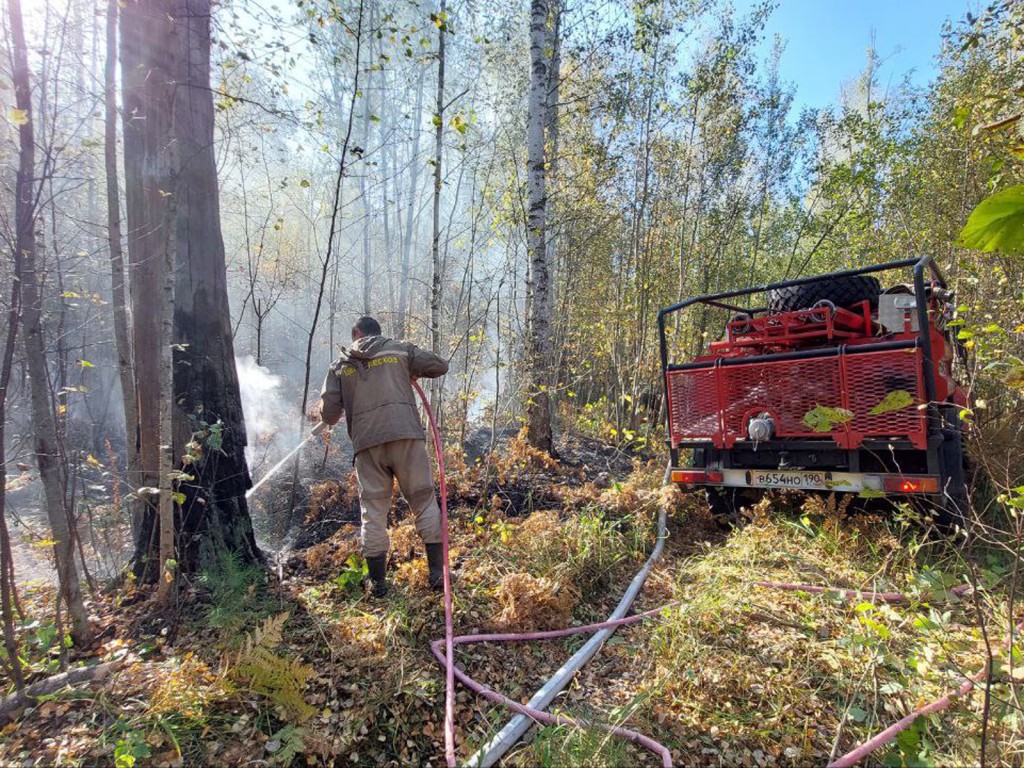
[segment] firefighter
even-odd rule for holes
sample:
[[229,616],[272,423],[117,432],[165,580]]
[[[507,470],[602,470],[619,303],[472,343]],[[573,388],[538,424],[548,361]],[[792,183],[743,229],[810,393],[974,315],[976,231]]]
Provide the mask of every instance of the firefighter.
[[351,331],[352,344],[331,367],[326,376],[321,395],[321,419],[328,425],[335,425],[344,413],[355,457],[354,462],[359,485],[361,512],[361,548],[367,564],[372,596],[381,597],[387,593],[385,578],[389,541],[387,523],[395,477],[414,516],[415,526],[425,546],[429,570],[429,583],[432,589],[443,588],[442,538],[440,512],[435,494],[434,479],[426,451],[425,438],[410,380],[419,377],[434,378],[444,375],[449,367],[447,361],[410,343],[390,339],[383,336],[379,323],[372,317],[365,316],[358,319]]

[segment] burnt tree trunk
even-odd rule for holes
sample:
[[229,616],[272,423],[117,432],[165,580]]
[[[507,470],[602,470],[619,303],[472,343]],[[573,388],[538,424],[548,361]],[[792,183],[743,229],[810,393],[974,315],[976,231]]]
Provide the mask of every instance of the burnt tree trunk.
[[[130,0],[123,7],[120,38],[122,65],[124,160],[127,239],[135,382],[138,411],[138,487],[154,488],[159,485],[160,313],[159,297],[163,283],[164,255],[170,244],[166,221],[172,180],[169,156],[171,102],[174,90],[169,58],[170,23],[161,0]],[[137,578],[152,581],[156,575],[157,560],[150,562],[144,556],[155,543],[158,533],[153,496],[147,494],[136,534],[136,556],[131,567]]]
[[178,538],[179,560],[184,573],[214,564],[220,550],[236,552],[245,563],[261,560],[244,494],[252,484],[245,458],[246,435],[231,331],[224,246],[220,225],[219,192],[214,145],[214,106],[210,78],[211,0],[177,0],[173,5],[174,24],[182,25],[184,71],[174,114],[174,134],[180,166],[175,192],[177,213],[174,330],[176,347],[174,379],[176,456],[182,455],[194,429],[192,419],[222,425],[219,434],[212,432],[203,448],[201,461],[189,471],[196,475],[196,482],[180,489],[186,491]]
[[417,80],[416,100],[412,120],[412,138],[411,153],[409,165],[410,173],[409,189],[403,234],[399,289],[399,303],[398,314],[395,324],[395,333],[397,338],[406,338],[408,334],[408,317],[410,310],[410,281],[412,250],[416,226],[416,218],[415,213],[418,200],[420,140],[422,133],[420,121],[422,117],[425,69],[421,69]]
[[12,372],[20,311],[22,272],[20,253],[16,248],[12,254],[13,268],[4,345],[0,358],[0,614],[2,618],[4,648],[7,655],[4,665],[19,692],[24,686],[24,680],[15,631],[13,610],[16,596],[16,583],[10,535],[6,519],[7,457],[6,452],[7,397]]
[[[190,477],[177,486],[181,503],[175,511],[175,540],[178,572],[187,573],[216,567],[221,552],[235,552],[244,563],[261,561],[244,495],[251,483],[244,455],[246,437],[235,363],[227,293],[225,258],[219,215],[219,195],[213,144],[214,112],[209,78],[211,0],[137,0],[126,5],[124,30],[126,109],[143,109],[142,142],[129,144],[126,130],[126,168],[130,149],[145,153],[131,160],[137,170],[160,169],[154,179],[143,173],[128,185],[129,229],[141,239],[154,234],[153,249],[131,256],[134,264],[159,255],[160,239],[173,249],[174,279],[173,456],[190,456],[182,470]],[[137,577],[156,578],[159,552],[155,534],[159,528],[153,507],[147,509],[133,564]],[[159,269],[149,302],[161,294]],[[159,348],[152,367],[159,393]],[[172,219],[167,225],[152,209],[159,197],[158,210]],[[159,339],[159,306],[153,316],[157,326],[152,338]],[[131,221],[132,210],[145,217],[140,223]],[[129,94],[127,84],[130,76],[135,89]],[[158,421],[158,408],[151,415]]]

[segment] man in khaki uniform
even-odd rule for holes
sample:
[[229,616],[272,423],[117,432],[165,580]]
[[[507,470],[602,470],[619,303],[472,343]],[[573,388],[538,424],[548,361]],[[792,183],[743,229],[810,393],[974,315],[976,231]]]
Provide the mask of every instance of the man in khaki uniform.
[[416,528],[425,545],[428,561],[430,586],[435,589],[443,587],[443,573],[440,512],[435,494],[434,480],[426,452],[424,431],[417,408],[411,378],[437,378],[448,371],[447,361],[410,343],[392,340],[382,336],[380,324],[371,317],[361,317],[352,329],[352,344],[331,367],[326,376],[321,397],[322,420],[329,425],[336,424],[344,412],[353,448],[361,501],[361,544],[374,597],[386,595],[386,562],[389,546],[387,523],[395,477],[414,516]]

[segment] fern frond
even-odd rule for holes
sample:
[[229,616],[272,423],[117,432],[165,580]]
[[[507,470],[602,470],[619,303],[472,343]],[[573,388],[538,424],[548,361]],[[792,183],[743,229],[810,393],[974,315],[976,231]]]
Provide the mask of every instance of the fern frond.
[[267,618],[246,637],[231,674],[255,693],[266,697],[284,710],[287,715],[301,722],[309,718],[316,711],[304,700],[304,689],[313,672],[313,668],[298,659],[289,659],[278,654],[275,649],[282,643],[284,625],[289,616],[288,611]]

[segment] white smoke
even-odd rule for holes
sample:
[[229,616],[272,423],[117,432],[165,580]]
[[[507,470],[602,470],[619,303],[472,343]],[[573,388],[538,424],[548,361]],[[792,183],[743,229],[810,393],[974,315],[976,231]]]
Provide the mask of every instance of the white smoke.
[[288,451],[297,440],[297,419],[294,405],[290,405],[281,392],[282,378],[273,374],[267,369],[257,364],[254,358],[250,355],[236,359],[242,405],[246,423],[247,437],[246,459],[254,476],[259,474],[259,469],[266,466],[268,462]]

